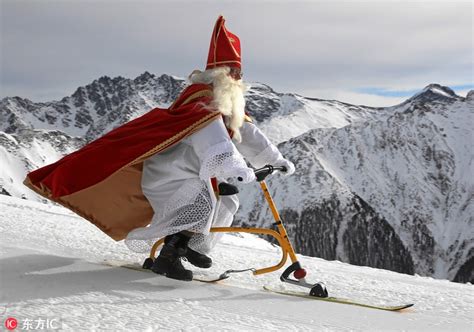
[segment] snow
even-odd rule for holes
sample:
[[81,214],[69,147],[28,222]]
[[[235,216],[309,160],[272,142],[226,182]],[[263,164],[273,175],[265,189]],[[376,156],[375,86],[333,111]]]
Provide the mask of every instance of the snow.
[[[450,268],[443,254],[449,252],[451,246],[456,243],[462,243],[464,239],[472,239],[473,234],[472,223],[472,206],[462,213],[463,203],[468,201],[474,187],[473,178],[467,175],[472,168],[471,130],[474,114],[464,103],[456,102],[447,111],[441,108],[413,120],[408,117],[406,121],[417,121],[417,130],[409,132],[410,125],[405,125],[396,130],[393,122],[373,122],[369,124],[356,125],[338,130],[334,136],[321,137],[320,146],[330,147],[318,156],[320,162],[324,161],[324,168],[341,183],[345,184],[372,205],[377,207],[396,229],[400,228],[400,222],[415,209],[420,215],[424,213],[432,221],[426,225],[437,242],[441,255],[435,259],[433,276],[440,278],[453,275],[454,271],[446,271]],[[405,138],[410,147],[399,146],[395,149],[383,148],[390,153],[371,154],[377,149],[377,141],[384,135]],[[442,161],[442,170],[436,169],[435,164],[419,159],[422,154],[415,151],[420,147],[431,147],[441,155],[449,157],[446,161]],[[430,181],[430,176],[442,173],[449,177],[450,183],[458,183],[458,187],[450,186],[451,195],[457,199],[447,198],[435,181]],[[394,179],[406,184],[407,191],[400,195],[394,195]],[[399,199],[395,206],[404,208],[397,211],[389,202]],[[405,243],[411,243],[409,235],[405,234]],[[415,198],[423,200],[424,204],[418,204]],[[363,157],[363,166],[361,164],[358,151]],[[331,144],[338,146],[331,150]],[[439,130],[445,134],[440,136]],[[420,188],[421,195],[416,188]],[[396,175],[386,176],[391,173]],[[463,254],[467,255],[468,249]]]
[[[461,266],[466,263],[472,253],[474,235],[472,195],[474,191],[473,171],[472,127],[474,123],[474,108],[467,102],[453,97],[450,102],[423,102],[423,110],[412,107],[410,103],[391,108],[366,110],[366,120],[357,118],[358,113],[352,109],[351,124],[339,128],[332,114],[339,114],[336,110],[338,103],[334,102],[334,112],[324,116],[335,128],[326,128],[317,121],[313,123],[316,128],[282,143],[279,148],[283,155],[295,163],[296,173],[285,181],[269,179],[269,183],[273,185],[275,202],[281,208],[301,216],[302,212],[336,194],[338,200],[356,193],[387,221],[408,249],[414,261],[414,272],[442,279],[454,279]],[[252,225],[248,220],[254,221],[257,226],[267,224],[271,217],[270,212],[259,207],[262,200],[260,190],[247,186],[240,188],[242,206],[237,215],[238,219]],[[292,136],[294,120],[306,110],[300,109],[288,115],[286,124],[282,119],[279,128],[272,128],[266,124],[281,120],[276,116],[258,125],[269,136],[274,138],[281,133]],[[342,238],[347,228],[344,222],[351,219],[340,218],[335,258],[346,260]],[[418,237],[421,233],[433,241],[432,254],[422,243]],[[309,117],[294,128],[300,129],[313,118]],[[310,236],[303,234],[305,244],[311,241]],[[299,219],[297,224],[302,225],[307,221]],[[424,221],[416,226],[415,219]],[[312,250],[309,244],[305,250]]]
[[3,137],[6,143],[0,146],[0,188],[4,188],[12,196],[28,198],[28,199],[44,201],[44,199],[28,189],[22,184],[29,169],[37,166],[35,165],[44,165],[56,162],[66,153],[70,153],[75,150],[75,146],[67,146],[63,151],[59,151],[57,146],[60,142],[59,138],[47,140],[40,139],[42,134],[54,137],[49,131],[43,130],[37,130],[34,132],[28,133],[33,137],[28,137],[23,140],[18,136],[13,136],[0,131],[0,141]]
[[2,166],[0,169],[0,183],[1,187],[6,187],[11,190],[11,194],[15,194],[21,196],[22,192],[17,192],[14,186],[11,186],[12,183],[20,183],[24,178],[24,174],[26,171],[23,163],[17,157],[13,155],[8,153],[4,147],[0,146],[0,158],[2,161]]
[[[289,93],[277,93],[267,85],[254,83],[247,100],[254,103],[253,110],[264,113],[258,125],[274,143],[279,143],[284,155],[296,163],[298,172],[287,181],[274,182],[275,199],[279,207],[300,214],[310,206],[336,195],[338,201],[349,198],[353,191],[389,222],[415,259],[415,271],[420,274],[453,279],[461,266],[468,260],[474,242],[472,222],[473,206],[471,202],[474,188],[473,179],[472,132],[473,117],[472,98],[464,101],[449,92],[448,88],[432,84],[403,104],[388,108],[366,108],[333,101],[313,99]],[[172,101],[168,79],[165,74],[162,80],[149,74],[132,80],[103,78],[79,90],[88,95],[83,106],[76,108],[73,96],[64,98],[60,104],[48,103],[36,104],[33,113],[18,100],[9,98],[5,99],[13,114],[17,115],[25,127],[54,128],[58,131],[20,129],[14,135],[0,134],[0,191],[4,190],[13,196],[45,201],[22,185],[26,172],[52,163],[81,146],[86,141],[68,136],[88,133],[87,139],[92,139],[137,116],[150,107],[165,107]],[[258,189],[253,191],[243,186],[241,195],[242,207],[237,217],[242,221],[250,221],[262,225],[269,213],[254,213],[263,199]],[[348,219],[342,219],[338,234],[336,259],[347,259],[342,238],[346,232]],[[435,241],[433,254],[426,250],[415,251],[419,241],[414,239],[420,232]],[[95,107],[97,101],[108,101],[124,97],[123,102],[99,116]],[[429,111],[418,117],[403,114],[415,103],[416,96]],[[424,229],[402,225],[406,220],[410,221],[412,216],[421,216]],[[90,121],[75,121],[78,114],[91,117]],[[431,151],[432,161],[424,161],[425,151]],[[449,103],[433,96],[447,96],[453,97]],[[438,188],[443,179],[448,189],[442,192]],[[100,97],[95,96],[87,91],[97,91]],[[437,161],[442,167],[441,171],[437,169]],[[394,143],[404,144],[400,149]]]
[[275,145],[298,136],[312,129],[319,128],[341,128],[355,122],[364,121],[385,115],[388,112],[379,111],[369,108],[359,108],[355,106],[349,106],[336,101],[325,101],[315,100],[293,95],[284,95],[281,99],[282,104],[279,110],[275,111],[271,118],[258,125],[259,127]]
[[[0,302],[3,323],[7,317],[16,317],[20,328],[25,320],[56,319],[64,330],[102,330],[117,331],[186,330],[270,331],[353,330],[359,331],[374,330],[445,330],[468,331],[473,329],[474,293],[472,285],[407,275],[365,267],[358,267],[335,261],[299,256],[301,263],[308,271],[308,281],[325,281],[332,296],[352,298],[375,304],[385,303],[394,304],[414,302],[414,307],[402,313],[387,312],[364,308],[284,296],[263,291],[261,286],[269,285],[275,288],[295,289],[278,281],[281,271],[256,277],[249,273],[237,274],[220,284],[187,283],[168,279],[154,274],[107,266],[100,263],[106,260],[124,260],[130,262],[141,262],[145,257],[128,251],[123,242],[114,242],[92,225],[64,208],[0,195],[0,222],[1,238],[0,247],[1,289]],[[202,270],[192,267],[196,275],[214,276],[230,268],[262,267],[275,264],[279,259],[279,248],[251,235],[230,235],[225,235],[212,254],[214,265],[210,270]]]

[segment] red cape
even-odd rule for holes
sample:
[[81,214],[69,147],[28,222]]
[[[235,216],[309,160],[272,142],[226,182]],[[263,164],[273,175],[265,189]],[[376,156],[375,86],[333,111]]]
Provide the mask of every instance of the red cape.
[[141,188],[141,173],[144,160],[178,142],[211,122],[222,114],[205,109],[202,104],[208,105],[212,99],[212,89],[209,85],[195,84],[185,89],[172,106],[168,109],[155,108],[142,116],[119,127],[56,162],[29,173],[25,179],[24,184],[46,198],[62,204],[91,222],[115,240],[121,240],[134,228],[148,226],[154,213]]

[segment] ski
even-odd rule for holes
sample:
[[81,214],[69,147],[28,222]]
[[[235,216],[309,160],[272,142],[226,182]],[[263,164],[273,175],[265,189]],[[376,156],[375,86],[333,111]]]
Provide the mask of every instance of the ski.
[[[322,297],[311,296],[308,294],[300,291],[278,290],[268,286],[263,286],[263,290],[277,294],[297,297],[315,300],[337,303],[357,306],[374,309],[389,311],[399,311],[413,306],[415,304],[393,305],[373,305],[349,299],[334,297],[320,298]],[[107,260],[102,264],[112,267],[118,267],[148,273],[153,273],[154,275],[161,276],[156,274],[155,274],[149,269],[144,269],[140,264],[121,261]],[[205,283],[216,283],[229,277],[228,273],[222,273],[219,277],[210,279],[199,277],[194,277],[193,281]],[[233,272],[241,272],[239,271],[229,270]]]
[[[111,267],[119,267],[147,273],[152,273],[157,276],[161,276],[161,275],[153,273],[150,269],[146,269],[141,266],[140,264],[136,263],[130,263],[121,261],[107,260],[102,263],[104,264]],[[216,283],[222,280],[229,278],[229,276],[227,275],[222,275],[216,278],[210,279],[209,279],[198,277],[194,277],[193,280],[194,281],[205,283]]]
[[274,293],[289,296],[294,296],[314,300],[316,300],[337,303],[358,306],[367,308],[374,309],[389,311],[398,311],[412,307],[415,304],[393,305],[373,305],[356,301],[349,299],[334,297],[328,297],[324,298],[313,296],[303,292],[296,291],[282,290],[278,290],[267,286],[263,286],[264,290]]

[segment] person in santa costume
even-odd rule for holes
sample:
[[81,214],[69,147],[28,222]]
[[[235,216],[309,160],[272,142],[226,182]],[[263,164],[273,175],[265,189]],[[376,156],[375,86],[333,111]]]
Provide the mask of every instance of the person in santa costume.
[[191,84],[185,89],[169,109],[154,109],[140,117],[119,127],[55,163],[29,173],[24,183],[38,193],[67,207],[90,221],[115,240],[125,239],[125,243],[132,251],[147,252],[158,239],[165,237],[164,245],[152,267],[152,271],[170,278],[189,281],[194,277],[192,271],[185,269],[181,262],[183,258],[195,266],[202,268],[209,268],[213,261],[207,256],[218,239],[220,233],[210,233],[210,227],[230,227],[239,205],[235,187],[226,183],[226,179],[239,177],[246,184],[256,179],[253,170],[247,166],[246,159],[255,169],[268,164],[287,167],[287,175],[294,173],[294,165],[283,157],[279,151],[253,123],[245,113],[244,92],[248,89],[241,79],[241,50],[239,38],[225,27],[225,20],[221,15],[214,26],[205,72],[194,71],[189,78]]

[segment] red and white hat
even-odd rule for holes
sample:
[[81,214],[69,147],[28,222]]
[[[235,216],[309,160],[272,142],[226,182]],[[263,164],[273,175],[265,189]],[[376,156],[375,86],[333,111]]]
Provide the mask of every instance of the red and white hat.
[[237,36],[226,29],[225,24],[225,20],[222,15],[217,20],[212,34],[208,57],[207,61],[206,70],[222,66],[241,68],[241,52],[240,41]]

